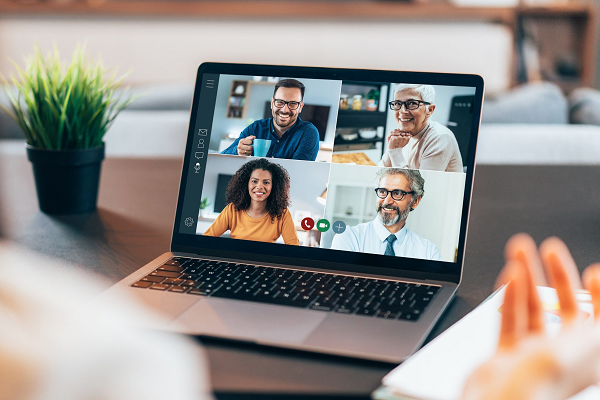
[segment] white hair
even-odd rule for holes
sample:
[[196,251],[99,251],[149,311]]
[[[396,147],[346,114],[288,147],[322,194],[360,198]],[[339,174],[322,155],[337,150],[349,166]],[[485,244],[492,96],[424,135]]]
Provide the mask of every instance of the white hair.
[[435,97],[435,90],[432,85],[418,84],[399,84],[395,90],[394,95],[395,95],[399,92],[409,89],[413,89],[414,90],[421,95],[421,100],[429,103],[434,105]]

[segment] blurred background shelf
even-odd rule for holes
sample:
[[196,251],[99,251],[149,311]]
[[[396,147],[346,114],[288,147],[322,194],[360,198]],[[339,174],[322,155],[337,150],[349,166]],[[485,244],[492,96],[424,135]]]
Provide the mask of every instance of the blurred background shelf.
[[513,70],[510,86],[542,79],[557,82],[566,92],[577,86],[594,86],[598,43],[597,0],[549,2],[545,5],[506,7],[489,7],[457,6],[441,0],[419,1],[330,0],[322,1],[309,0],[291,1],[260,0],[256,1],[224,0],[217,1],[201,0],[172,1],[162,0],[0,0],[0,18],[40,16],[44,17],[59,16],[137,18],[235,20],[246,21],[273,21],[288,20],[317,21],[398,22],[399,26],[406,22],[440,22],[457,23],[478,21],[502,25],[512,31],[514,38]]

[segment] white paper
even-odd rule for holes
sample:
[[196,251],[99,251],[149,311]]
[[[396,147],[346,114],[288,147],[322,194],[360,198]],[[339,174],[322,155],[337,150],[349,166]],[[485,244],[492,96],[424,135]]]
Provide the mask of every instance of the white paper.
[[[500,310],[504,295],[503,288],[436,338],[383,378],[382,382],[386,387],[386,396],[406,397],[423,400],[455,400],[460,398],[465,381],[476,368],[491,357],[495,352],[499,336],[501,316]],[[571,400],[600,399],[600,388],[593,386],[571,398]],[[556,295],[553,289],[538,287],[543,302],[551,307],[556,304]],[[550,333],[560,328],[560,319],[549,310],[545,315],[547,329]],[[591,314],[592,310],[588,294],[576,294],[582,309]]]

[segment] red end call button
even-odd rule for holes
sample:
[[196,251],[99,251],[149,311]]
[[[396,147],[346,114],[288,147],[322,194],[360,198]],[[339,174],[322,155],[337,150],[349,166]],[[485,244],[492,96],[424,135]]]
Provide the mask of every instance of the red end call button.
[[301,221],[301,227],[305,230],[310,230],[314,228],[315,223],[313,219],[309,217],[305,218]]

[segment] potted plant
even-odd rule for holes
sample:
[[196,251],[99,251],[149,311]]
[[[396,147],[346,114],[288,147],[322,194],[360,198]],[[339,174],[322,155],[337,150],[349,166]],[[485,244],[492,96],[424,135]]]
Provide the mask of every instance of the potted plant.
[[378,107],[378,101],[380,96],[380,92],[379,91],[375,89],[371,89],[368,93],[367,95],[366,108],[368,111],[376,111]]
[[118,114],[132,103],[133,99],[116,93],[123,77],[116,79],[116,71],[109,75],[107,69],[100,64],[87,59],[84,46],[78,45],[68,66],[61,62],[56,48],[45,57],[38,46],[34,50],[34,54],[27,58],[24,69],[15,64],[17,76],[11,75],[12,88],[6,85],[5,90],[10,102],[9,108],[0,105],[22,128],[27,142],[26,149],[28,157],[32,164],[40,209],[48,214],[69,214],[90,212],[96,209],[101,163],[104,158],[104,146],[103,137]]

